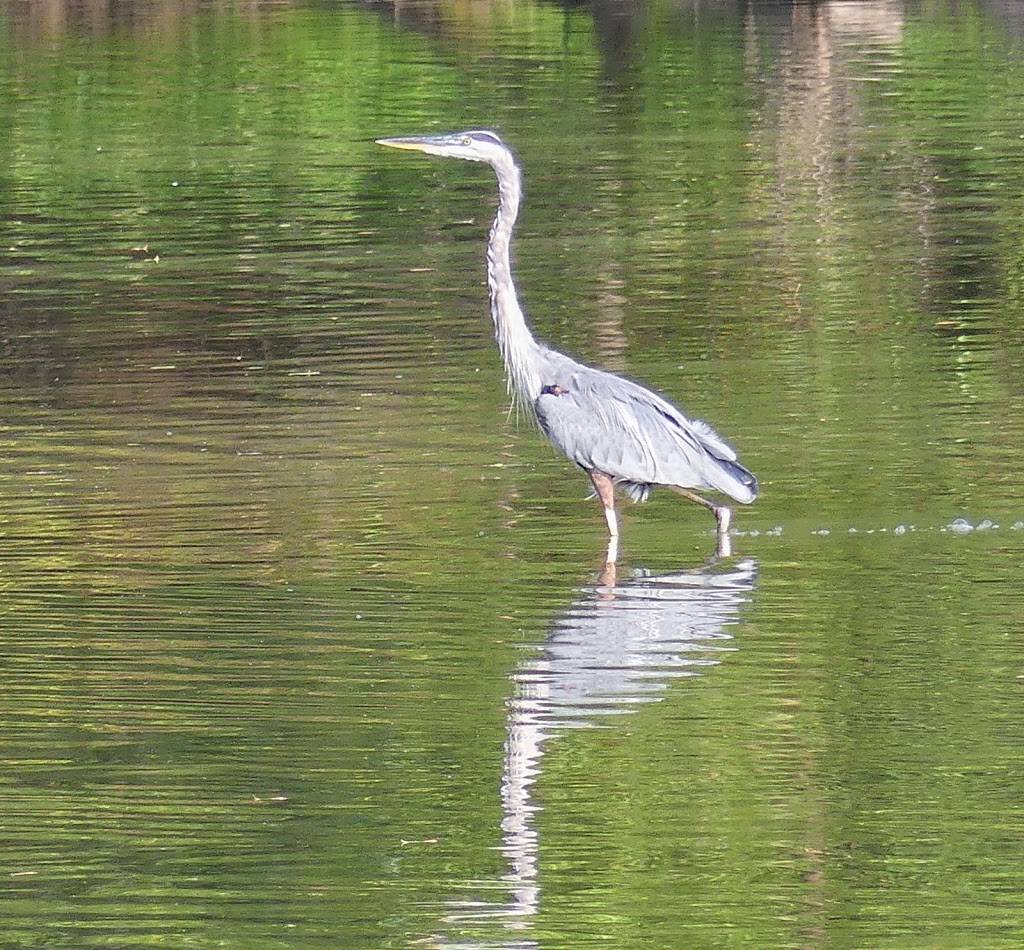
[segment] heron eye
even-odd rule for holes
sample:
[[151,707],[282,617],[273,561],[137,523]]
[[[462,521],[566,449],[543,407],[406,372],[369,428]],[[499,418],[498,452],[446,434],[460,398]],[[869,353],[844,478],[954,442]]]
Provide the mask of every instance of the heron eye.
[[463,146],[468,146],[472,144],[472,139],[469,136],[463,137],[462,142]]

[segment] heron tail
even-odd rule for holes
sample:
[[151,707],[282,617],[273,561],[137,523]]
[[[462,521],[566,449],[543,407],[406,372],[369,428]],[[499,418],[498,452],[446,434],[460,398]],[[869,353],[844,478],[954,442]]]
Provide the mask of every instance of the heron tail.
[[725,493],[740,503],[749,504],[756,499],[758,492],[758,482],[756,476],[737,461],[722,459],[716,459],[715,472],[709,480],[714,488]]

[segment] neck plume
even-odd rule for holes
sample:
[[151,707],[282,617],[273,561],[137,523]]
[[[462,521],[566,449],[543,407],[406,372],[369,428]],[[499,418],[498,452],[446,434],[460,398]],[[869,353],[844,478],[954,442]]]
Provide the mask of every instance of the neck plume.
[[539,348],[529,329],[518,301],[511,271],[510,254],[511,238],[521,199],[521,180],[519,170],[508,154],[494,164],[499,186],[499,207],[490,232],[487,254],[487,272],[491,311],[497,343],[504,363],[509,391],[517,401],[526,405],[531,412],[535,400],[540,394],[542,385],[536,365]]

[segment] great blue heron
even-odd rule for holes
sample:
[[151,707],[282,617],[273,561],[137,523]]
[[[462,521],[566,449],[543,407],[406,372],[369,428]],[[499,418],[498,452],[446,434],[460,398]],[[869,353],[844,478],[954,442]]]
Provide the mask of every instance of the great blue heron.
[[512,397],[529,409],[554,446],[586,471],[602,504],[610,536],[608,561],[616,561],[618,532],[613,491],[618,484],[636,501],[646,500],[655,485],[665,486],[712,511],[716,517],[719,554],[729,554],[730,509],[698,495],[696,489],[716,490],[744,504],[757,498],[756,476],[739,463],[735,452],[707,423],[689,418],[673,404],[637,383],[585,365],[535,340],[519,303],[511,272],[510,242],[521,199],[521,173],[510,150],[494,132],[481,130],[436,136],[384,138],[376,141],[382,145],[489,164],[498,176],[499,207],[490,232],[486,255],[491,314]]

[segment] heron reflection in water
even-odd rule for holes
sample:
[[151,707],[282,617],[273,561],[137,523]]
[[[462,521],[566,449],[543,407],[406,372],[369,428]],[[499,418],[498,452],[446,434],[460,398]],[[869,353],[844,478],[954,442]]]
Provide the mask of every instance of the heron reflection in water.
[[[540,776],[548,741],[569,730],[612,724],[608,717],[632,713],[639,705],[659,702],[673,679],[698,676],[719,663],[725,654],[737,648],[728,627],[739,623],[741,609],[750,599],[756,580],[757,562],[750,558],[727,566],[713,563],[703,569],[653,576],[642,574],[610,587],[614,577],[604,575],[598,585],[587,587],[555,625],[552,633],[513,674],[514,694],[508,703],[506,740],[501,789],[503,851],[510,867],[504,883],[510,888],[510,899],[503,903],[478,902],[455,904],[447,922],[468,927],[495,920],[506,928],[525,932],[541,901],[538,877],[539,835],[534,818],[540,807],[533,802],[533,789]],[[530,947],[536,945],[527,940],[501,946]]]
[[510,242],[522,195],[520,170],[506,144],[492,131],[469,131],[446,135],[379,139],[377,144],[489,164],[497,175],[500,205],[491,229],[486,254],[491,313],[511,395],[533,416],[554,446],[586,471],[602,504],[609,532],[608,562],[616,561],[618,532],[614,490],[619,485],[636,501],[645,501],[655,486],[664,486],[711,510],[716,518],[719,555],[728,555],[731,509],[704,497],[699,491],[713,490],[746,504],[757,498],[757,478],[737,460],[736,453],[709,424],[686,416],[678,407],[641,385],[608,372],[588,367],[534,339],[519,303],[511,272]]

